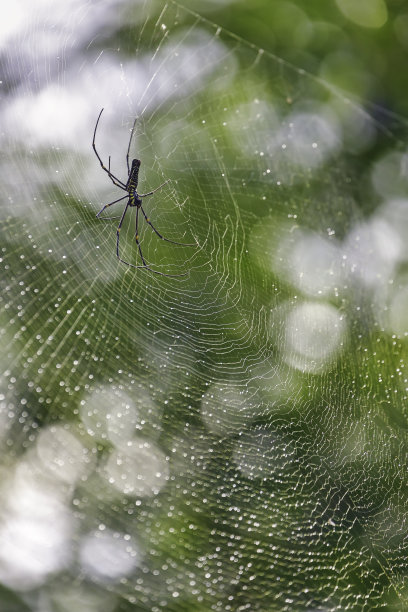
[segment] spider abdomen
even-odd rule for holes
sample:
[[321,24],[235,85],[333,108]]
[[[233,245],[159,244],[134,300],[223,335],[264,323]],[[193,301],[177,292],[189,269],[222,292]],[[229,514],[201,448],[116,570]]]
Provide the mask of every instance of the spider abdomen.
[[135,194],[138,183],[138,178],[141,161],[137,159],[133,159],[128,179],[126,186],[126,190],[128,191],[130,195],[134,192]]

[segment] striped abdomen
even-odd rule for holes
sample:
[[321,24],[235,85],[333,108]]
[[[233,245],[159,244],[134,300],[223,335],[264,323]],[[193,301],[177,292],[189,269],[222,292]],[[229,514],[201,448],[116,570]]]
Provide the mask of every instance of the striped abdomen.
[[135,192],[138,184],[138,178],[139,170],[141,162],[137,159],[133,159],[128,179],[126,186],[126,190],[130,193]]

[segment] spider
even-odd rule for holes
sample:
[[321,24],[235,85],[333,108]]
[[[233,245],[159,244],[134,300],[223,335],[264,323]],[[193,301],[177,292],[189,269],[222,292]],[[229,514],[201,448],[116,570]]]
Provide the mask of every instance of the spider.
[[[110,155],[107,169],[96,149],[95,142],[96,133],[101,116],[104,109],[102,108],[97,119],[93,136],[92,147],[98,159],[103,170],[107,173],[113,184],[127,193],[124,196],[103,206],[96,216],[98,219],[105,209],[127,198],[126,205],[120,218],[119,224],[117,228],[116,249],[116,254],[119,261],[133,268],[144,268],[156,274],[169,277],[175,277],[184,276],[188,273],[178,274],[168,274],[152,269],[147,263],[143,255],[139,239],[138,229],[139,219],[139,211],[143,214],[145,220],[160,239],[176,245],[187,246],[196,246],[196,244],[190,244],[178,242],[166,238],[157,230],[148,217],[142,205],[142,199],[152,195],[166,185],[170,179],[169,179],[150,192],[143,194],[137,193],[138,178],[141,161],[137,159],[132,160],[131,166],[129,166],[129,154],[137,118],[134,121],[130,136],[126,157],[128,175],[126,184],[110,172]],[[126,261],[120,257],[119,248],[119,241],[121,228],[128,209],[130,207],[136,207],[135,234],[135,239],[142,263],[142,265],[135,265]],[[103,219],[112,219],[120,217],[103,217]]]

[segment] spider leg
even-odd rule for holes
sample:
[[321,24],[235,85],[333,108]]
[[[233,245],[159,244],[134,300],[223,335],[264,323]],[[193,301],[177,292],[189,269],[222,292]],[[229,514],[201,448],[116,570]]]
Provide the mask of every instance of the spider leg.
[[[96,217],[99,218],[100,214],[107,208],[124,199],[128,197],[128,195],[126,195],[114,201],[103,206],[103,208],[97,213]],[[110,219],[108,218],[103,218],[106,219]],[[114,218],[116,218],[115,216]]]
[[135,126],[137,121],[138,117],[136,117],[133,124],[131,131],[130,139],[129,142],[126,157],[127,167],[128,171],[128,175],[130,174],[129,157],[130,150],[131,144],[133,138]]
[[122,261],[119,254],[119,245],[120,233],[123,222],[127,211],[129,206],[129,202],[128,202],[121,216],[121,217],[116,233],[117,233],[116,248],[116,252],[117,258],[121,261]]
[[153,194],[160,189],[170,181],[172,179],[167,179],[166,181],[152,191],[145,194],[138,194],[140,198],[146,197],[151,195]]
[[110,157],[109,160],[109,169],[105,167],[102,160],[97,151],[95,143],[96,133],[100,118],[102,113],[104,109],[102,109],[99,114],[95,127],[93,136],[92,147],[99,161],[102,168],[108,175],[113,183],[118,187],[126,191],[126,187],[123,182],[110,172]]
[[137,207],[136,210],[135,232],[135,239],[139,252],[144,267],[148,267],[143,255],[139,240],[138,229],[138,221],[139,207]]
[[155,274],[167,277],[177,277],[186,276],[188,273],[176,274],[169,274],[165,273],[155,270],[148,266],[142,252],[139,240],[138,233],[138,216],[139,208],[136,209],[136,215],[135,238],[143,265],[135,265],[128,262],[122,259],[119,254],[119,236],[121,227],[129,204],[128,203],[122,215],[117,231],[117,244],[116,253],[119,261],[130,267],[137,269],[145,269],[150,271]]
[[195,243],[183,243],[174,241],[166,238],[156,229],[147,216],[142,206],[140,207],[141,209],[143,214],[146,221],[151,227],[158,237],[163,240],[176,245],[185,246],[197,246],[197,244]]

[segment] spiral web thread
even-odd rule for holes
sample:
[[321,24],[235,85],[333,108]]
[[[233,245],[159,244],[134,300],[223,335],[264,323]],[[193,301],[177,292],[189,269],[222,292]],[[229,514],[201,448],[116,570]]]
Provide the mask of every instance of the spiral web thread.
[[[113,4],[97,23],[93,9],[77,2],[73,13],[86,15],[78,30],[71,20],[61,18],[59,63],[37,42],[49,33],[49,22],[39,13],[20,35],[5,59],[10,91],[4,111],[2,178],[2,406],[3,479],[0,580],[31,605],[36,589],[48,601],[114,610],[122,600],[140,610],[343,610],[404,609],[406,602],[406,451],[404,318],[397,307],[405,297],[397,266],[405,260],[405,209],[398,193],[381,193],[384,202],[370,219],[363,221],[356,198],[360,178],[349,161],[367,133],[375,134],[379,126],[358,108],[323,84],[172,2],[159,9],[119,5],[119,20],[112,20]],[[143,203],[149,217],[163,235],[179,242],[197,242],[196,249],[163,243],[142,220],[140,233],[145,257],[154,269],[186,277],[168,278],[125,267],[115,258],[116,220],[96,220],[95,215],[104,204],[121,196],[100,167],[91,149],[93,127],[101,107],[106,107],[96,135],[98,151],[117,177],[126,182],[126,150],[133,119],[138,116],[131,156],[142,160],[139,189],[144,194],[170,177],[171,182]],[[134,210],[129,210],[120,243],[127,260],[138,261],[134,240]],[[43,562],[42,569],[21,562],[33,549]],[[22,67],[30,46],[34,77],[30,80]],[[22,533],[22,524],[31,528],[10,553],[13,532]],[[387,145],[393,156],[397,142],[390,133]],[[120,216],[123,202],[108,209]],[[401,291],[390,295],[393,282]],[[79,591],[72,578],[81,576]]]

